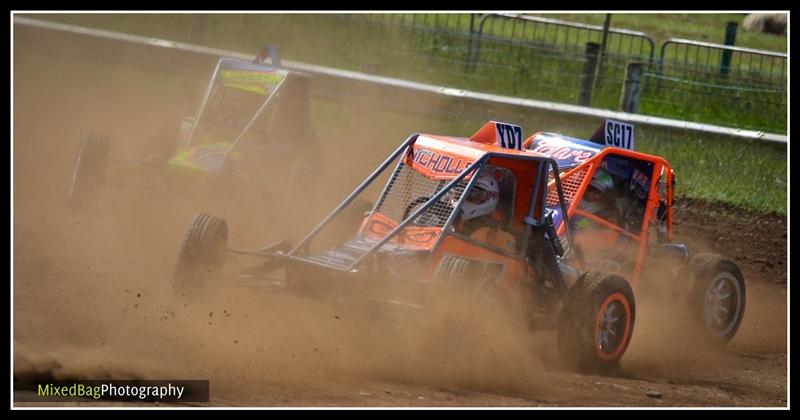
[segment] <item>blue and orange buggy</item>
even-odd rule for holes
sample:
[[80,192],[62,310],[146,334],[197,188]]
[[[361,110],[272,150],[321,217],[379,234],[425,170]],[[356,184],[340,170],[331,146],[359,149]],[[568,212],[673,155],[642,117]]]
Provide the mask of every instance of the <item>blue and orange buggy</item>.
[[[673,171],[664,159],[618,147],[632,142],[632,126],[609,120],[587,141],[550,133],[537,133],[524,140],[518,125],[491,121],[469,138],[424,134],[412,134],[390,156],[294,247],[283,241],[252,251],[229,248],[227,222],[214,216],[198,213],[186,230],[178,259],[174,286],[177,293],[191,296],[206,288],[209,279],[219,274],[228,253],[253,257],[260,260],[237,275],[252,284],[283,288],[300,294],[348,302],[367,301],[385,306],[429,310],[451,296],[443,290],[457,290],[505,301],[533,328],[556,328],[559,352],[572,365],[593,370],[606,370],[617,366],[630,342],[636,317],[635,290],[652,265],[673,269],[674,283],[685,289],[689,309],[709,336],[725,343],[736,333],[744,311],[744,281],[737,265],[721,256],[706,254],[690,255],[686,246],[672,242]],[[503,230],[508,246],[476,238],[458,222],[461,208],[479,176],[493,175],[500,187],[497,211],[503,215],[491,229]],[[611,191],[616,216],[599,216],[580,205],[598,170],[606,171],[615,184]]]
[[99,133],[91,133],[82,139],[75,162],[70,187],[70,203],[80,206],[90,205],[99,200],[98,196],[107,185],[116,188],[132,186],[166,191],[171,195],[199,192],[208,194],[209,187],[227,191],[232,183],[257,182],[263,189],[263,179],[271,175],[292,172],[292,179],[307,178],[315,155],[315,137],[310,129],[310,96],[307,75],[282,69],[275,47],[267,46],[253,61],[224,57],[218,60],[194,116],[175,121],[158,139],[158,149],[144,159],[129,159],[112,155],[110,136]]

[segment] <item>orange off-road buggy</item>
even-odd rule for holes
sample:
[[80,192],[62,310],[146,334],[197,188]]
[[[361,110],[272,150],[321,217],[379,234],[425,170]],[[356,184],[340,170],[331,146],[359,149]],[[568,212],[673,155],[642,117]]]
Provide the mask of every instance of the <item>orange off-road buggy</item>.
[[[361,301],[378,302],[383,306],[428,310],[437,305],[437,292],[455,289],[503,300],[519,310],[531,328],[556,328],[559,352],[568,361],[583,368],[604,370],[617,366],[630,342],[636,315],[634,292],[646,266],[681,267],[675,275],[691,283],[691,309],[710,335],[725,343],[736,333],[744,310],[744,281],[736,265],[723,257],[705,254],[690,256],[685,245],[672,243],[672,201],[674,174],[665,159],[624,149],[633,141],[631,125],[607,120],[588,142],[550,133],[536,133],[524,141],[520,126],[491,121],[469,138],[416,134],[409,137],[314,229],[293,247],[283,240],[255,252],[229,248],[227,222],[207,214],[197,214],[186,231],[179,254],[174,287],[182,295],[194,295],[219,273],[229,253],[257,257],[260,261],[237,275],[252,284],[281,288],[312,296],[328,296],[351,304]],[[498,185],[496,210],[482,236],[461,222],[464,206],[476,189],[476,179],[490,175]],[[581,205],[601,174],[606,187],[604,200],[612,211],[600,213]],[[362,198],[380,178],[384,185],[373,202]]]

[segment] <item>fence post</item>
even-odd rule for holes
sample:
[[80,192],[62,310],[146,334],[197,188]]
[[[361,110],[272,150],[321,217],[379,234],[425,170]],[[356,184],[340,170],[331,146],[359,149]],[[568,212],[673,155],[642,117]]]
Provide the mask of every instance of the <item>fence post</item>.
[[594,89],[599,89],[602,87],[603,77],[603,71],[604,63],[606,60],[606,55],[608,33],[610,25],[611,15],[610,13],[606,15],[603,26],[603,31],[601,37],[600,47],[597,67],[595,79],[594,84]]
[[644,64],[641,62],[629,62],[626,67],[625,76],[620,100],[619,109],[624,112],[636,113],[638,107],[640,94],[640,81]]
[[470,17],[469,38],[468,45],[465,60],[465,68],[464,66],[465,71],[468,71],[470,67],[470,62],[472,54],[472,47],[474,35],[474,22],[475,14],[471,12]]
[[594,80],[597,62],[597,59],[600,45],[589,41],[586,45],[585,55],[586,53],[586,61],[584,65],[581,78],[582,78],[578,104],[584,106],[589,106],[591,100],[592,88]]
[[[726,23],[724,45],[733,46],[735,42],[736,33],[737,31],[738,23],[730,21]],[[720,74],[722,75],[726,75],[729,73],[732,55],[732,51],[728,50],[723,50],[721,55]]]

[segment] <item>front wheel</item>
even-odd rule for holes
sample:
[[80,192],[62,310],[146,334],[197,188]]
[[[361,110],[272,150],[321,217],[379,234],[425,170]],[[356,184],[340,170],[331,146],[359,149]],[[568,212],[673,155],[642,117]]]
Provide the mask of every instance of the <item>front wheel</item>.
[[228,228],[225,220],[211,215],[203,214],[197,214],[192,221],[185,232],[179,253],[174,279],[174,292],[179,295],[184,296],[197,294],[204,291],[210,278],[217,274],[222,268],[227,251]]
[[725,344],[731,340],[738,330],[744,314],[745,306],[745,282],[740,269],[734,262],[720,255],[701,253],[693,256],[688,263],[679,273],[679,278],[691,281],[689,300],[689,309],[697,323],[708,337],[720,344]]
[[630,342],[632,335],[635,318],[635,304],[632,289],[626,280],[618,274],[600,271],[589,271],[581,276],[567,293],[558,323],[557,340],[558,351],[563,360],[571,366],[581,370],[606,372],[616,369]]

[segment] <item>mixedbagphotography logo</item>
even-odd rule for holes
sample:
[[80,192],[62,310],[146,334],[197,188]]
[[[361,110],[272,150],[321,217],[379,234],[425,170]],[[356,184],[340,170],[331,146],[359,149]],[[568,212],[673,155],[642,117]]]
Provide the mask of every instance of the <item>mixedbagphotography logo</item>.
[[15,386],[15,394],[15,400],[22,402],[60,402],[80,400],[101,401],[106,400],[152,402],[209,402],[209,380],[101,380],[55,381],[15,380]]

